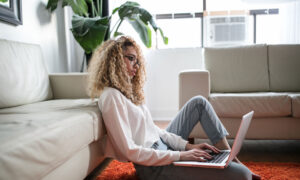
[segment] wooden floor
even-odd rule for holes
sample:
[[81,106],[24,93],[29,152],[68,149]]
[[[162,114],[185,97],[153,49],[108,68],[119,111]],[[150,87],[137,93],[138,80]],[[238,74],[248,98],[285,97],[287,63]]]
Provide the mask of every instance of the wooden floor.
[[[242,148],[238,156],[238,158],[242,161],[255,161],[264,162],[262,161],[269,162],[300,162],[300,140],[245,140],[243,144]],[[162,128],[166,128],[168,123],[170,122],[166,121],[156,121],[155,124],[160,127]],[[208,140],[200,139],[196,139],[195,143],[198,143],[209,142]],[[229,140],[229,143],[232,147],[233,140]]]

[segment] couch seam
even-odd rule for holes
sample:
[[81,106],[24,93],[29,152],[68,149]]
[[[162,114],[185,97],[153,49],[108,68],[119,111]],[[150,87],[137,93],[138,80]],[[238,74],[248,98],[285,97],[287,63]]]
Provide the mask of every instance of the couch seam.
[[270,68],[270,64],[269,60],[270,56],[269,55],[269,51],[270,45],[267,45],[267,61],[268,75],[268,84],[269,88],[268,86],[269,92],[271,92],[271,83]]

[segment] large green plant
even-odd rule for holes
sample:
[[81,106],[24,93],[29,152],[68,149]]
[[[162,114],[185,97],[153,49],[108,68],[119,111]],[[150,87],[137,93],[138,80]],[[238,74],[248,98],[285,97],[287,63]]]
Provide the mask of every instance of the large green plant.
[[[147,48],[151,47],[152,43],[152,32],[149,26],[150,25],[155,32],[159,31],[159,32],[162,37],[165,44],[169,43],[168,42],[168,38],[164,36],[163,31],[156,25],[153,17],[148,11],[143,8],[142,9],[138,3],[128,1],[120,6],[116,8],[112,11],[111,15],[103,17],[102,12],[102,0],[49,0],[46,8],[52,12],[56,9],[59,2],[61,1],[62,7],[69,6],[71,7],[74,13],[72,20],[72,26],[71,30],[75,38],[87,54],[92,53],[94,49],[104,41],[106,36],[109,38],[115,37],[123,34],[119,30],[120,26],[124,20],[128,21],[139,35],[142,41]],[[112,16],[118,14],[119,18],[118,20],[111,30],[109,30],[110,25]]]

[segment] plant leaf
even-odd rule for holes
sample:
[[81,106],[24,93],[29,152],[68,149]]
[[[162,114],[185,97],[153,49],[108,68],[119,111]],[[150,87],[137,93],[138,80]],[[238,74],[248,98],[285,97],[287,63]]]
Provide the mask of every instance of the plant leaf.
[[[145,30],[149,29],[148,24],[150,24],[152,28],[153,28],[155,32],[158,30],[160,31],[160,35],[162,36],[164,44],[168,44],[168,38],[164,36],[162,29],[157,26],[152,15],[145,9],[140,7],[141,6],[137,3],[128,1],[127,2],[120,6],[118,10],[116,7],[115,11],[118,11],[119,17],[121,20],[125,18],[130,19],[130,23],[139,34],[142,40],[147,47],[149,47],[149,43],[148,40],[150,40],[150,45],[151,43],[151,34],[150,37],[146,37],[147,35],[145,34],[150,34]],[[137,19],[145,24],[143,25],[139,22],[134,23],[133,21]],[[144,29],[143,31],[140,29]],[[147,26],[147,28],[146,27],[142,26]]]
[[114,37],[120,36],[125,34],[122,34],[124,33],[119,32],[114,32]]
[[74,36],[77,41],[85,51],[87,53],[91,53],[97,46],[101,45],[104,40],[105,36],[107,32],[110,21],[109,17],[100,18],[102,17],[89,18],[83,17],[77,15],[73,15],[72,22],[72,28],[71,30]]
[[126,3],[122,4],[119,8],[118,12],[120,19],[125,19],[123,18],[128,17],[130,18],[135,15],[139,13],[139,7],[140,5],[138,3],[134,2],[127,1]]
[[0,0],[0,2],[3,2],[4,3],[8,1],[9,0]]
[[59,1],[62,1],[62,7],[69,6],[71,7],[74,13],[79,15],[82,16],[88,16],[88,8],[85,0],[48,0],[48,2],[46,8],[47,9],[48,9],[52,12],[56,9]]
[[158,28],[158,29],[160,32],[161,36],[163,39],[164,44],[168,44],[168,37],[164,36],[163,32],[161,28]]
[[48,0],[48,2],[46,8],[47,9],[51,11],[52,13],[57,7],[57,5],[59,0]]
[[112,14],[114,14],[121,8],[119,7],[115,8],[112,12]]
[[146,10],[142,8],[138,8],[138,11],[140,15],[141,20],[146,24],[148,24],[152,19],[153,21],[153,16]]
[[142,41],[146,47],[150,48],[152,45],[151,29],[137,16],[130,18],[126,18],[127,21],[132,25],[136,32],[138,32],[139,35]]
[[88,7],[85,0],[62,0],[64,1],[69,5],[71,6],[74,13],[79,15],[81,16],[85,15],[83,16],[88,16]]
[[168,44],[168,37],[164,36],[164,34],[161,28],[157,26],[152,15],[146,10],[142,8],[139,8],[139,13],[141,14],[140,18],[144,21],[142,22],[145,22],[145,24],[148,24],[148,21],[156,33],[157,30],[161,31],[160,32],[160,34],[163,39],[164,44]]

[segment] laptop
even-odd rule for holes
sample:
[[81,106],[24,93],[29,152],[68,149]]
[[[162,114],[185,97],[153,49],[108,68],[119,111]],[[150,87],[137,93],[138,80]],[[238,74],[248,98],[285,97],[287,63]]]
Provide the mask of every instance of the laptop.
[[196,167],[213,168],[217,168],[222,169],[226,168],[231,161],[236,157],[240,150],[249,126],[254,113],[254,111],[251,111],[243,116],[240,126],[235,138],[232,149],[230,150],[223,150],[218,154],[210,154],[214,157],[212,160],[208,160],[204,162],[194,161],[176,161],[172,163],[176,166],[183,166]]

